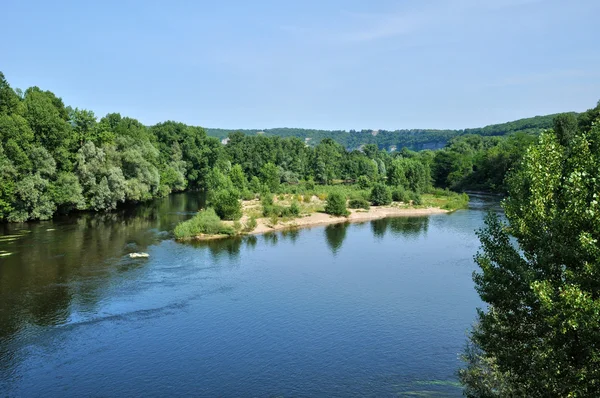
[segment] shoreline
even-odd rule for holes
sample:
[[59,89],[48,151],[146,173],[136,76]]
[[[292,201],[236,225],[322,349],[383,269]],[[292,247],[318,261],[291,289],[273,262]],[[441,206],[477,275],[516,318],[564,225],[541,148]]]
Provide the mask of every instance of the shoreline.
[[[351,212],[347,217],[341,216],[334,216],[321,212],[315,212],[289,220],[280,220],[274,225],[271,224],[269,218],[264,217],[256,219],[257,225],[255,229],[249,232],[236,235],[198,235],[191,239],[194,241],[206,241],[220,239],[230,238],[247,235],[258,235],[273,232],[294,229],[300,229],[342,223],[350,223],[363,222],[385,218],[406,217],[416,217],[450,213],[451,211],[442,209],[438,207],[418,208],[401,208],[393,206],[371,206],[370,210],[356,209],[347,209]],[[249,217],[245,216],[240,221],[246,223]]]

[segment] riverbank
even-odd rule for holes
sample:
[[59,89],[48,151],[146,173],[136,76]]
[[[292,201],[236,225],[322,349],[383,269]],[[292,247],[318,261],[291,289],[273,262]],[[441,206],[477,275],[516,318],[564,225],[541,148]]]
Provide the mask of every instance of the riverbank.
[[404,217],[425,216],[435,214],[447,213],[450,211],[439,208],[402,208],[398,206],[372,206],[369,210],[357,209],[349,209],[350,214],[346,217],[342,216],[334,216],[321,212],[317,212],[309,214],[289,220],[283,220],[273,225],[270,219],[266,218],[257,219],[257,227],[248,234],[261,234],[275,231],[298,228],[307,228],[324,225],[349,222],[362,222],[391,217]]
[[[451,196],[443,197],[431,195],[424,195],[422,204],[418,205],[411,203],[393,202],[389,205],[379,206],[371,206],[366,209],[348,209],[347,216],[336,216],[325,213],[326,200],[316,195],[301,198],[301,203],[295,195],[279,195],[273,197],[273,204],[281,208],[289,208],[294,202],[297,207],[296,215],[289,215],[285,216],[274,214],[266,216],[264,204],[258,199],[242,201],[242,217],[236,221],[220,221],[212,209],[202,212],[193,220],[182,224],[182,228],[186,228],[186,232],[176,231],[176,235],[183,236],[177,239],[185,241],[189,240],[202,241],[220,239],[234,236],[262,234],[277,231],[341,223],[363,222],[390,217],[407,217],[424,216],[447,213],[455,209],[450,206],[453,202]],[[193,234],[194,229],[200,229],[204,233]],[[194,227],[189,223],[196,223],[202,227]]]

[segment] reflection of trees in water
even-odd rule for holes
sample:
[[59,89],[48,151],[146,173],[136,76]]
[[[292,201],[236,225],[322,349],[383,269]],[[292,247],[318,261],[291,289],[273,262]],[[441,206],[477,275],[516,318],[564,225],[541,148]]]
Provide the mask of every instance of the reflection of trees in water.
[[239,257],[241,247],[244,239],[239,237],[231,237],[233,238],[228,238],[212,240],[192,242],[190,244],[198,248],[204,248],[208,249],[216,263],[225,255],[230,259],[235,259]]
[[429,217],[397,217],[393,218],[387,218],[371,221],[371,229],[375,238],[383,238],[388,230],[394,235],[410,238],[416,238],[427,232],[429,223]]
[[379,238],[383,238],[385,235],[386,231],[388,227],[388,219],[379,219],[375,220],[371,220],[371,229],[374,236],[374,237]]
[[64,217],[58,217],[53,221],[22,224],[0,224],[0,236],[17,235],[16,239],[0,241],[0,249],[14,254],[0,259],[0,370],[12,368],[9,358],[13,357],[6,343],[28,324],[47,326],[61,324],[67,321],[74,306],[81,311],[94,311],[111,281],[116,277],[123,278],[144,265],[144,261],[133,261],[123,257],[129,252],[146,250],[151,245],[169,236],[176,223],[189,217],[204,203],[201,193],[174,194],[163,199],[135,206],[123,206],[113,212],[100,214],[86,213]]
[[270,244],[271,246],[275,246],[278,243],[279,239],[278,233],[274,232],[270,232],[262,235],[263,239],[264,242]]
[[289,240],[293,243],[295,243],[296,242],[298,238],[300,233],[299,229],[295,228],[291,228],[293,229],[283,230],[281,233],[282,238],[285,240]]
[[335,256],[341,247],[346,236],[346,231],[349,225],[350,224],[344,223],[339,223],[337,224],[332,224],[325,227],[325,234],[328,245]]
[[388,218],[390,232],[395,235],[400,236],[412,238],[416,238],[423,234],[423,235],[427,232],[429,224],[429,217],[401,217],[397,218]]
[[257,244],[258,240],[256,236],[257,235],[248,235],[245,239],[246,246],[249,248],[255,248]]

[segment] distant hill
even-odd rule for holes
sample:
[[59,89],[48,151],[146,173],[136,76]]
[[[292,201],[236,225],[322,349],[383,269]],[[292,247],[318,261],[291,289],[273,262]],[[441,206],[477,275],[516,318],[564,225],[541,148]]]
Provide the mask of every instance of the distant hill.
[[375,144],[381,149],[385,149],[389,151],[399,150],[404,147],[414,150],[433,149],[440,149],[452,138],[460,135],[471,134],[486,136],[499,136],[519,132],[529,134],[537,134],[544,130],[552,127],[552,121],[556,114],[542,116],[537,116],[500,124],[496,124],[478,128],[458,130],[445,130],[423,129],[399,130],[390,131],[384,130],[363,130],[359,131],[302,129],[298,128],[276,128],[260,130],[256,129],[226,129],[210,128],[206,129],[208,135],[224,139],[232,132],[241,132],[248,135],[258,135],[288,137],[296,137],[301,139],[311,146],[318,144],[322,139],[331,138],[338,142],[350,150],[359,148],[366,144]]

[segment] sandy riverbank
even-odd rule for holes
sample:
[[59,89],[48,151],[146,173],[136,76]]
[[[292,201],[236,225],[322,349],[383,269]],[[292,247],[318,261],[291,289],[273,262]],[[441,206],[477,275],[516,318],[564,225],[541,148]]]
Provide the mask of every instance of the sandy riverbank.
[[403,208],[387,206],[373,206],[368,210],[348,210],[352,213],[347,217],[339,217],[319,212],[313,213],[287,221],[280,221],[273,226],[268,218],[263,218],[257,219],[257,226],[250,234],[260,234],[275,231],[296,228],[302,228],[346,222],[361,222],[391,217],[425,216],[435,214],[447,213],[449,211],[438,208]]

